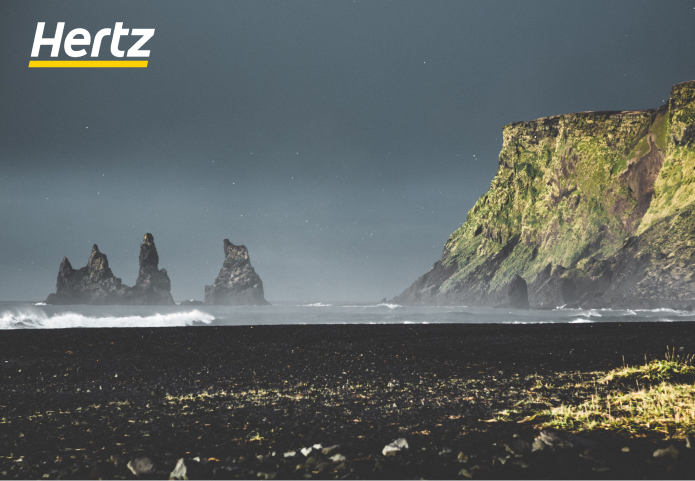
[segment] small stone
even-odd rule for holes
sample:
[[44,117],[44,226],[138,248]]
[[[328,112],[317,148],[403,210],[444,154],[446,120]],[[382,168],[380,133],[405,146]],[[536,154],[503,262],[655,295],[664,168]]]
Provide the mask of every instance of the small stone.
[[334,455],[329,458],[331,461],[336,463],[345,461],[346,459],[347,458],[343,455],[339,453]]
[[470,479],[472,479],[474,470],[480,469],[480,466],[476,465],[470,468],[463,468],[458,474],[466,477]]
[[329,455],[331,452],[340,447],[340,445],[331,445],[333,446],[326,447],[322,449],[321,450],[322,454],[325,455]]
[[439,453],[440,456],[443,456],[451,453],[453,451],[448,447],[443,447],[441,451]]
[[268,480],[269,479],[271,480],[276,478],[277,474],[277,472],[263,472],[259,471],[258,473],[257,471],[257,477]]
[[292,457],[296,455],[296,452],[294,451],[287,451],[289,452],[285,452],[284,455],[285,458],[290,457]]
[[460,462],[467,462],[468,460],[468,456],[467,456],[462,452],[464,451],[460,451],[457,457],[457,460]]
[[532,447],[532,452],[541,451],[545,448],[546,445],[539,438],[535,438],[533,442]]
[[669,456],[675,460],[678,456],[679,452],[672,443],[666,448],[658,449],[653,453],[653,457],[657,458],[660,457],[665,457]]
[[383,448],[382,453],[385,456],[393,456],[400,451],[409,449],[409,447],[406,438],[398,438],[391,443],[387,445]]
[[686,448],[691,449],[692,449],[691,440],[690,436],[686,435],[685,439],[686,443]]
[[170,474],[169,479],[172,480],[183,480],[188,479],[186,475],[187,473],[187,468],[185,464],[184,458],[180,458],[177,463],[174,469]]
[[630,448],[626,446],[621,449],[622,452],[626,453],[630,452]]
[[155,466],[153,462],[150,458],[146,457],[142,457],[134,459],[128,462],[127,466],[132,473],[137,476],[144,474],[149,474],[155,472]]
[[305,447],[300,450],[300,451],[305,457],[308,456],[309,453],[311,453],[312,449],[311,447]]
[[515,454],[520,454],[527,450],[531,447],[529,443],[518,437],[517,437],[509,444],[504,445],[506,451]]

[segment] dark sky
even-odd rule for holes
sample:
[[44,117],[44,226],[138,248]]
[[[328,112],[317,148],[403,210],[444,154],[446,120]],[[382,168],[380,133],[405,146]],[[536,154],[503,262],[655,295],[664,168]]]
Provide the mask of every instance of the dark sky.
[[[163,267],[169,271],[174,299],[203,298],[203,286],[214,281],[223,260],[222,239],[246,245],[269,300],[368,301],[397,295],[440,258],[447,236],[461,225],[476,199],[487,190],[497,167],[503,124],[574,111],[658,108],[667,99],[672,85],[695,77],[695,1],[392,1],[48,2],[0,1],[0,300],[43,300],[54,288],[61,257],[67,256],[75,268],[85,265],[94,242],[107,254],[113,272],[131,286],[137,278],[139,245],[145,232],[153,233]],[[58,21],[66,22],[65,32],[80,27],[93,33],[123,21],[125,28],[156,28],[147,69],[28,69],[36,23],[43,21],[51,35]],[[105,47],[100,59],[112,58]]]

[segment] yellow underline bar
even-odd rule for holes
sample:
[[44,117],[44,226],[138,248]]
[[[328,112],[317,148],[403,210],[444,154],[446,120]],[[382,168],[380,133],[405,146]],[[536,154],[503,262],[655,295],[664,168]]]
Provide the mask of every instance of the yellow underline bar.
[[29,68],[145,68],[149,65],[147,60],[138,61],[130,60],[46,60],[31,60],[29,63]]

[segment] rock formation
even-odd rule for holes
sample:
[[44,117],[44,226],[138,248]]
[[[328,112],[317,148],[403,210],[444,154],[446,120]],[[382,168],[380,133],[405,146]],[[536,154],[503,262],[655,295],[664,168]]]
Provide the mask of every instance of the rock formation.
[[551,308],[563,305],[581,307],[664,307],[685,308],[695,303],[695,279],[692,274],[695,260],[695,81],[674,85],[668,104],[652,111],[584,112],[509,124],[503,128],[503,142],[498,171],[489,189],[468,213],[465,223],[446,242],[442,258],[410,287],[390,302],[405,304],[436,304],[500,305],[500,293],[516,285],[514,299],[524,294],[516,275],[525,281],[530,307]]
[[134,288],[122,284],[121,278],[116,278],[109,267],[106,255],[100,252],[96,244],[93,247],[87,266],[77,270],[73,269],[68,259],[64,256],[60,266],[55,294],[50,294],[46,300],[46,304],[152,304],[163,305],[174,304],[170,291],[170,281],[165,269],[157,270],[158,258],[152,235],[148,233],[141,247],[140,262],[140,274]]
[[238,247],[225,238],[224,245],[225,259],[221,270],[212,286],[205,286],[205,304],[228,305],[268,305],[264,297],[263,285],[262,281],[251,265],[247,248],[242,245]]
[[139,263],[139,275],[133,288],[130,293],[132,304],[175,304],[170,293],[171,285],[166,269],[158,269],[159,257],[154,243],[152,234],[146,233],[140,250]]

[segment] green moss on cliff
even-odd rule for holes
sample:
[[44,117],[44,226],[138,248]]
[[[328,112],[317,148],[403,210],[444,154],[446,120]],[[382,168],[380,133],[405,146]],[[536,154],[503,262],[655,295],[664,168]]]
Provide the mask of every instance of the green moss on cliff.
[[617,174],[625,169],[630,159],[643,155],[650,149],[645,137],[648,133],[652,111],[617,113],[580,113],[511,124],[504,128],[504,143],[500,158],[500,166],[488,193],[480,198],[468,215],[466,223],[452,235],[445,247],[449,253],[444,263],[458,262],[459,269],[442,288],[453,285],[468,277],[488,257],[497,255],[514,237],[519,236],[519,242],[501,264],[491,280],[489,287],[493,289],[503,285],[516,273],[531,281],[549,262],[570,266],[588,255],[598,253],[609,255],[616,251],[630,233],[625,224],[635,204],[628,190],[617,181]]
[[[695,82],[687,82],[673,87],[669,103],[669,109],[668,122],[664,121],[665,126],[660,128],[659,133],[663,138],[664,149],[666,156],[664,165],[654,185],[654,196],[649,208],[642,221],[638,233],[642,233],[660,219],[674,214],[695,201],[695,149],[693,149],[693,142],[695,135]],[[657,146],[659,143],[659,135],[657,135]]]

